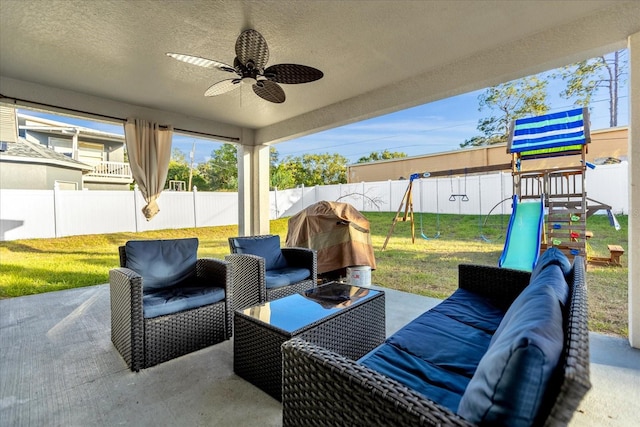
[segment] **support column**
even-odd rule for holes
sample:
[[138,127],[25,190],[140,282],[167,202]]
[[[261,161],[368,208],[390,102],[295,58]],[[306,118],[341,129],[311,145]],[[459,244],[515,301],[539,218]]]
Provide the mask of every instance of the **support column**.
[[253,130],[243,129],[241,141],[243,145],[238,146],[238,210],[238,231],[240,236],[268,234],[270,229],[269,170],[269,147],[265,145],[253,146],[255,135]]
[[72,159],[77,160],[79,160],[79,152],[78,143],[79,129],[76,128],[75,131],[74,135],[72,137]]
[[629,342],[632,347],[640,348],[640,239],[637,238],[640,234],[640,32],[629,37],[628,41],[629,59],[629,126],[628,147],[629,199],[628,234],[629,248],[628,261],[629,265],[628,280],[629,314]]

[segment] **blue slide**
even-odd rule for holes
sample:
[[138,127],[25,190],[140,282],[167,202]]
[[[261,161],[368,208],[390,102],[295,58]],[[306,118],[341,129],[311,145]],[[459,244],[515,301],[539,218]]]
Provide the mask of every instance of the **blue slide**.
[[513,207],[512,214],[509,221],[503,252],[499,260],[499,267],[521,270],[531,272],[537,261],[539,254],[544,215],[544,209],[542,200],[535,202],[518,202],[518,198],[515,194],[513,197]]

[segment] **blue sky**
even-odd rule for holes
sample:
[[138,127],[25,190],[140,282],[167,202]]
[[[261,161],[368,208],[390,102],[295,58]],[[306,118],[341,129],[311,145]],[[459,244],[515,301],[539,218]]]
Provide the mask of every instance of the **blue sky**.
[[[281,161],[288,156],[300,156],[306,153],[320,154],[325,153],[338,153],[347,158],[350,163],[355,163],[360,158],[373,152],[385,150],[403,152],[410,156],[455,150],[460,149],[460,144],[479,133],[476,128],[478,120],[491,114],[490,110],[478,111],[478,97],[484,90],[479,90],[379,117],[288,141],[275,145]],[[195,141],[195,164],[209,160],[212,151],[220,147],[222,143],[181,135],[174,135],[173,147],[181,150],[187,159]],[[601,129],[609,127],[608,103],[604,91],[600,95],[595,97],[591,106],[591,130]],[[550,80],[547,91],[551,112],[572,108],[574,102],[559,97],[559,93],[564,87],[562,80]],[[52,119],[110,132],[123,134],[123,127],[65,117],[56,117],[33,112],[25,112],[29,114],[45,116]],[[620,89],[618,126],[628,125],[628,91],[625,83]]]

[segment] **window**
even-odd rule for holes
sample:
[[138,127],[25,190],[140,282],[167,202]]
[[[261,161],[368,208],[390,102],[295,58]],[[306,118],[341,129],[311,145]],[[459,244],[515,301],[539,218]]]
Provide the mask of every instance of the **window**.
[[60,138],[56,137],[49,137],[48,143],[50,148],[57,152],[65,155],[72,158],[73,154],[72,145],[72,141],[69,139]]

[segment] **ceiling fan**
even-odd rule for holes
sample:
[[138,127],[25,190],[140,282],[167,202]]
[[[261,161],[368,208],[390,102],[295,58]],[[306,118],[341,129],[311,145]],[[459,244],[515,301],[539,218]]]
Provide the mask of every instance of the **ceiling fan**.
[[269,51],[266,41],[258,31],[249,28],[240,34],[235,45],[236,57],[233,62],[233,66],[217,61],[200,57],[176,53],[166,53],[171,57],[180,61],[207,68],[213,68],[234,74],[234,77],[217,82],[207,89],[204,96],[214,96],[223,94],[244,85],[251,85],[255,94],[269,102],[278,103],[284,102],[286,98],[284,91],[279,84],[295,84],[306,83],[318,80],[324,76],[320,70],[308,66],[296,64],[279,64],[265,67],[269,57]]

